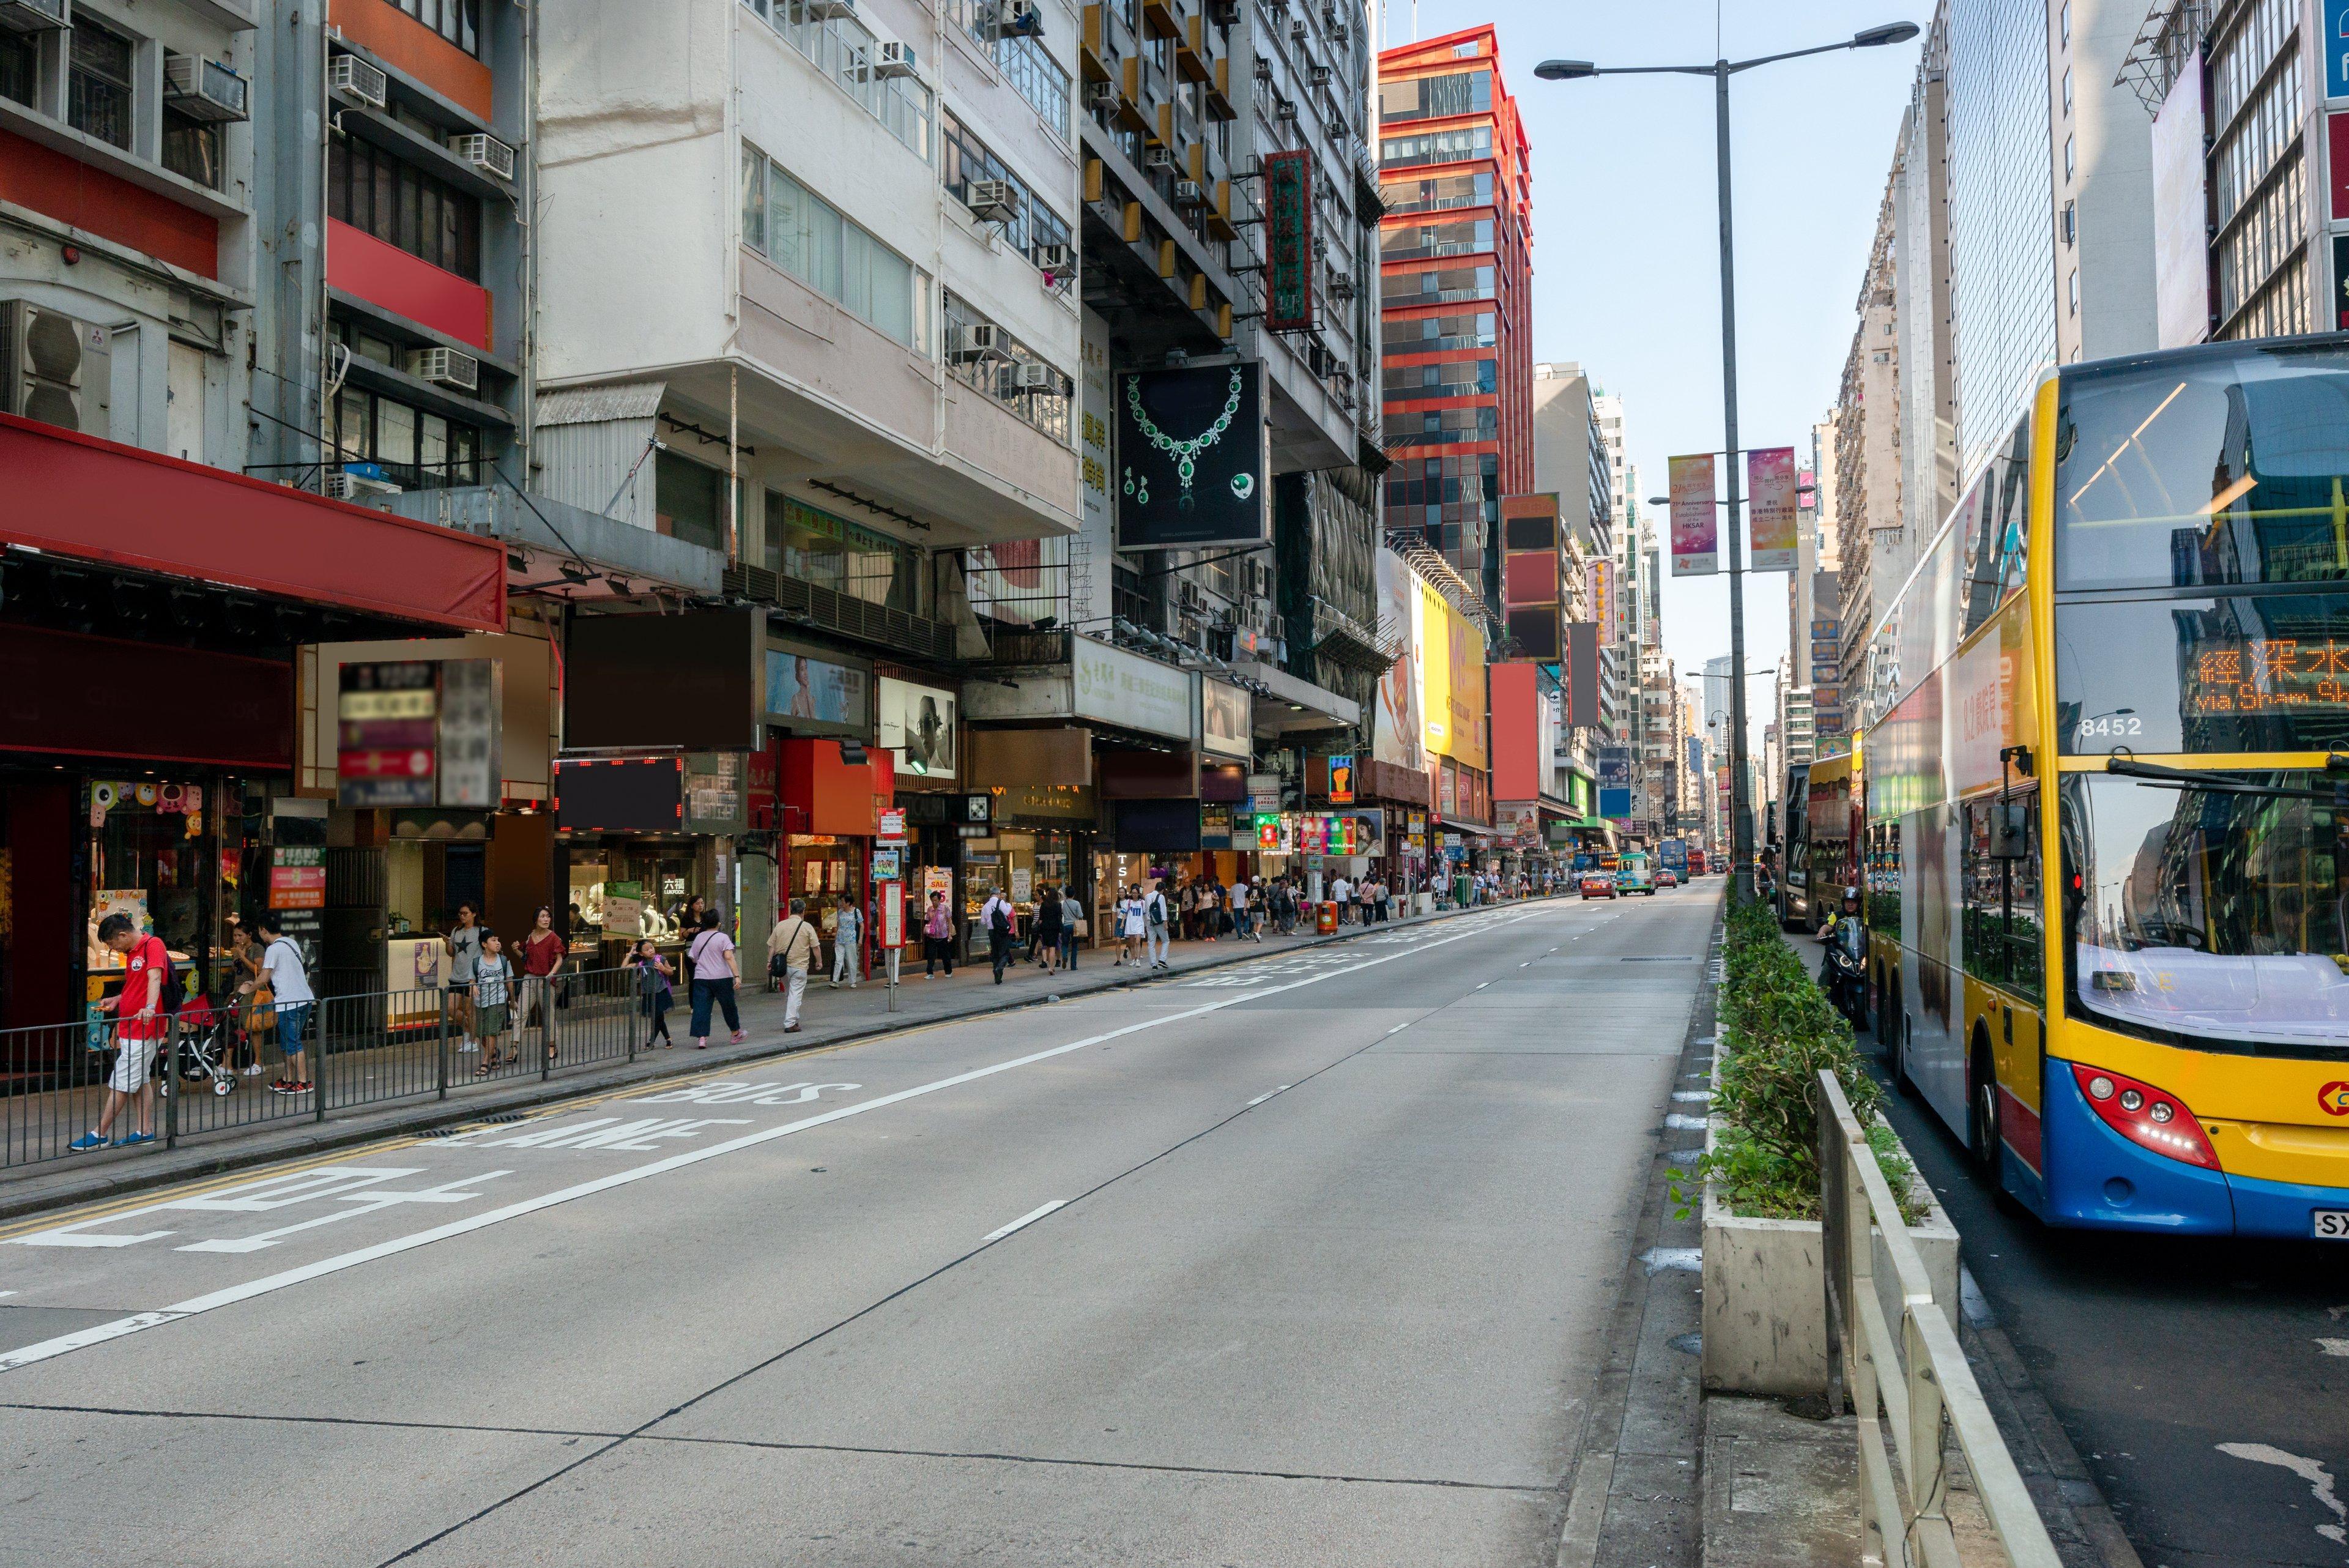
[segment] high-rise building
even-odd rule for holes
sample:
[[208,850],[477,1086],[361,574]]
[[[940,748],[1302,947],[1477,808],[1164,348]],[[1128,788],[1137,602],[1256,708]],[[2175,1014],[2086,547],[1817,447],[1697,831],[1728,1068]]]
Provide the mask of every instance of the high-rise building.
[[1501,71],[1495,28],[1488,26],[1385,49],[1379,59],[1380,171],[1386,212],[1381,233],[1384,433],[1395,466],[1387,475],[1388,526],[1415,529],[1493,604],[1500,601],[1499,498],[1535,490],[1530,345],[1531,245],[1529,142]]

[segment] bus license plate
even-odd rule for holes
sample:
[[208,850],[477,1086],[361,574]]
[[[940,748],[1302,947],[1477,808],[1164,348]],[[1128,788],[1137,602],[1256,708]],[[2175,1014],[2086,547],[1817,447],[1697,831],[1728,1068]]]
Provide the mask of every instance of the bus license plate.
[[2314,1210],[2313,1214],[2313,1239],[2349,1241],[2349,1210]]

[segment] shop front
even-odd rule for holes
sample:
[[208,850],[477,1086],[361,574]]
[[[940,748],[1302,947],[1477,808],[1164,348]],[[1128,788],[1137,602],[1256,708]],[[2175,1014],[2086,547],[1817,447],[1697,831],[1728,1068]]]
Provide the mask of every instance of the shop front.
[[872,937],[873,872],[883,813],[896,811],[894,753],[835,739],[786,736],[774,741],[781,831],[776,844],[776,909],[764,912],[767,926],[753,933],[760,951],[775,916],[795,898],[805,900],[805,916],[822,934],[827,967],[835,960],[843,909],[859,911],[858,948],[869,954]]
[[[554,909],[576,969],[609,969],[622,965],[634,944],[648,939],[675,962],[691,939],[696,899],[730,916],[739,901],[740,867],[733,848],[743,824],[745,772],[741,756],[724,753],[563,759],[556,763],[562,903]],[[514,933],[502,918],[492,927],[510,939]]]

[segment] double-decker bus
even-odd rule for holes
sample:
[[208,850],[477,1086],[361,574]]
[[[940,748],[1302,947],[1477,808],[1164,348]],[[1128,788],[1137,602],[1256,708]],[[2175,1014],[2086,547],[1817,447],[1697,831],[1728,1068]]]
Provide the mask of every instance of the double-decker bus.
[[1841,907],[1843,889],[1857,881],[1855,838],[1860,815],[1860,770],[1857,755],[1847,753],[1791,768],[1785,797],[1780,919],[1787,929],[1815,931]]
[[1898,1073],[1969,1143],[1992,1179],[2049,1223],[2349,1241],[2349,335],[2178,349],[2046,371],[2022,421],[1971,483],[1876,630],[1871,683],[1892,701],[1866,736],[1865,877],[1875,1027]]

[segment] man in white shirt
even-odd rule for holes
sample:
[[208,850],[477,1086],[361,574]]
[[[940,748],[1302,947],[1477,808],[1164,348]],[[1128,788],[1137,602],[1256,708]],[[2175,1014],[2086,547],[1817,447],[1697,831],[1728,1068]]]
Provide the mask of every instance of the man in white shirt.
[[284,934],[274,913],[264,913],[255,921],[255,930],[266,946],[261,960],[262,976],[273,992],[275,1024],[286,1075],[270,1084],[274,1093],[300,1094],[312,1092],[313,1086],[306,1075],[306,1050],[303,1043],[306,1026],[316,1001],[299,947]]
[[1170,911],[1163,883],[1154,884],[1144,900],[1146,951],[1148,964],[1151,969],[1161,970],[1168,968]]
[[1340,924],[1350,923],[1350,898],[1351,886],[1348,878],[1341,873],[1335,879],[1330,890],[1331,898],[1337,906],[1337,918]]

